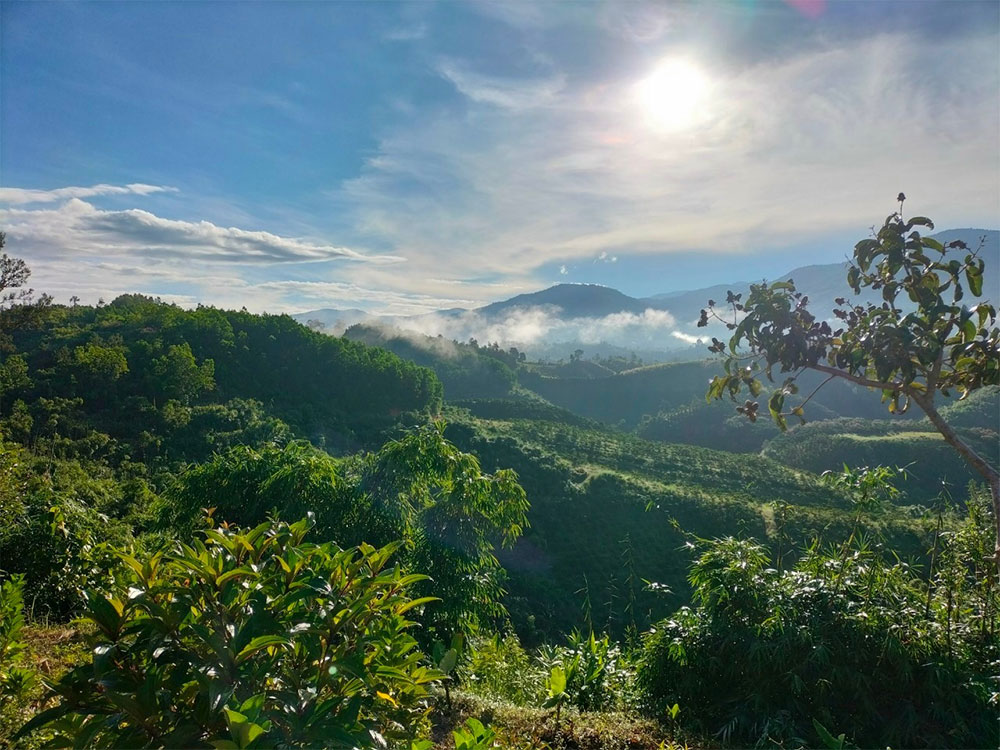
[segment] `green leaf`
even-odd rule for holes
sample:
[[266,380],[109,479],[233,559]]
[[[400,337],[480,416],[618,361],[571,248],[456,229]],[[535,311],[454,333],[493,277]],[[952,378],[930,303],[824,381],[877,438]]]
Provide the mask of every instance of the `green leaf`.
[[225,572],[216,579],[216,584],[221,587],[225,583],[228,581],[241,576],[251,575],[255,575],[254,571],[249,568],[244,566]]
[[814,718],[812,722],[817,733],[823,743],[828,750],[844,750],[846,742],[845,734],[841,734],[836,738],[819,722]]
[[236,658],[237,663],[241,663],[258,651],[268,648],[272,646],[287,645],[289,640],[281,636],[273,635],[263,635],[252,639],[239,653]]
[[978,297],[982,296],[983,284],[983,274],[970,267],[966,269],[966,278],[968,282],[969,288],[973,295]]
[[565,672],[561,666],[557,665],[552,667],[548,681],[548,688],[551,695],[556,696],[560,695],[565,692],[567,681],[567,677]]
[[445,653],[438,665],[439,670],[449,675],[454,669],[457,664],[458,658],[458,652],[456,649],[452,648]]
[[404,613],[415,607],[423,605],[431,602],[442,601],[439,597],[427,596],[425,597],[421,597],[410,601],[400,607],[396,610],[398,614]]

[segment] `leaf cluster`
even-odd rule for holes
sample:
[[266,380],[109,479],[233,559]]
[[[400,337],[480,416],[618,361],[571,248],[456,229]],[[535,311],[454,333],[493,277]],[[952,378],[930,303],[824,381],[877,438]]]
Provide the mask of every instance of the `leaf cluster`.
[[759,373],[773,381],[775,371],[790,374],[767,402],[770,415],[783,430],[788,416],[802,417],[802,404],[786,411],[785,398],[796,393],[795,378],[807,368],[851,378],[856,382],[880,388],[891,412],[905,412],[911,399],[925,400],[939,390],[947,396],[953,389],[964,396],[978,388],[1000,382],[1000,338],[995,307],[986,300],[967,306],[965,297],[982,297],[984,260],[961,239],[944,244],[920,231],[934,227],[926,217],[903,218],[901,211],[890,215],[875,235],[856,244],[847,275],[847,285],[856,295],[867,289],[879,293],[882,303],[856,304],[841,296],[833,313],[842,325],[836,329],[809,310],[809,299],[797,290],[793,280],[752,285],[746,300],[730,291],[727,301],[730,315],[720,314],[712,300],[702,314],[699,326],[718,319],[733,333],[727,343],[714,338],[710,350],[725,355],[725,374],[713,379],[706,398],[736,397],[745,387],[752,397],[742,408],[751,419],[756,417],[756,398],[764,390]]
[[422,578],[390,564],[396,547],[341,549],[331,543],[313,544],[303,541],[312,520],[293,523],[265,522],[250,530],[223,526],[203,532],[201,539],[141,558],[121,552],[122,565],[110,593],[88,592],[86,617],[95,627],[92,663],[76,668],[52,687],[60,704],[31,720],[21,734],[40,728],[54,736],[52,746],[293,747],[372,747],[413,737],[429,711],[431,687],[443,674],[424,666],[407,614],[432,600],[409,598],[409,590]]

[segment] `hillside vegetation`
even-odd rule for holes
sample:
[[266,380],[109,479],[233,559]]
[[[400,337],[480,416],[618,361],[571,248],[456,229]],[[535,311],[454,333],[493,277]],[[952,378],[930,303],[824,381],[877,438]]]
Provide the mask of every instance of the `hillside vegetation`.
[[[763,741],[812,746],[830,730],[906,746],[992,742],[987,665],[996,658],[997,593],[979,567],[990,513],[974,491],[966,508],[916,508],[876,471],[824,480],[792,456],[792,446],[812,446],[844,420],[816,422],[768,443],[762,456],[716,449],[766,437],[757,424],[747,430],[702,397],[709,364],[694,363],[605,374],[603,365],[578,367],[589,379],[541,375],[513,350],[438,342],[368,333],[379,347],[316,333],[286,317],[177,307],[130,295],[103,307],[43,307],[30,325],[15,325],[0,371],[0,740],[15,746],[349,746],[422,750],[451,731],[440,747],[667,748],[677,739],[702,746]],[[892,653],[892,669],[876,673],[864,699],[872,706],[912,705],[913,718],[882,726],[878,711],[858,713],[823,687],[832,678],[838,693],[854,691],[877,653]],[[923,439],[920,422],[854,422],[849,434],[908,445]],[[950,406],[961,429],[986,439],[996,391]],[[613,426],[619,423],[670,429],[653,441]],[[750,643],[785,671],[764,672],[741,644]],[[766,609],[779,613],[752,634],[742,622]],[[632,396],[660,411],[644,420]],[[739,679],[752,671],[767,675],[764,685]],[[943,725],[936,706],[958,719]],[[589,393],[603,404],[581,409]],[[727,686],[716,698],[705,682]]]

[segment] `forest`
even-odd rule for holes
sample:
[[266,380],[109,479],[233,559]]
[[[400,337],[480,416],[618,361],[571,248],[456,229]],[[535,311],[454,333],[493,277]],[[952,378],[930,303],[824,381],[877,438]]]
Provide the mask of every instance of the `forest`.
[[[839,331],[812,316],[793,282],[763,284],[703,311],[704,319],[735,313],[728,343],[716,339],[701,361],[644,366],[635,358],[536,363],[517,350],[357,325],[336,338],[285,316],[178,305],[132,293],[102,305],[62,304],[27,294],[28,267],[15,257],[2,256],[0,345],[0,745],[14,747],[429,748],[996,747],[1000,739],[1000,597],[996,510],[1000,389],[997,325],[975,249],[922,237],[920,217],[905,222],[900,209],[873,239],[858,243],[845,287],[884,289],[885,306],[841,306]],[[905,314],[894,301],[902,293],[917,309]]]

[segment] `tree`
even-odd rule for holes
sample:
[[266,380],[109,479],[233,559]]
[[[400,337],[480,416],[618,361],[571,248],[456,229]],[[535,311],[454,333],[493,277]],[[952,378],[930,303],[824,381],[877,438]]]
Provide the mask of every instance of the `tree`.
[[201,365],[197,364],[189,343],[185,341],[179,345],[172,345],[163,356],[156,359],[153,364],[153,372],[159,390],[169,398],[188,403],[203,391],[211,390],[215,387],[214,372],[214,361],[206,358]]
[[[36,301],[33,296],[34,290],[25,286],[31,274],[31,270],[23,259],[10,257],[5,253],[0,253],[0,321],[0,348],[11,349],[11,331],[32,324],[38,311],[51,305],[52,298],[44,293]],[[0,252],[4,248],[6,241],[6,234],[0,230]]]
[[[768,412],[782,431],[790,415],[804,421],[804,407],[821,387],[836,377],[880,392],[891,413],[903,413],[915,402],[946,441],[986,480],[991,492],[996,535],[995,562],[1000,568],[1000,472],[972,448],[942,416],[935,403],[936,396],[958,392],[962,399],[981,387],[1000,383],[1000,338],[995,307],[984,299],[970,306],[962,303],[967,291],[971,297],[982,299],[984,260],[978,256],[984,243],[974,250],[958,239],[945,244],[921,234],[919,228],[934,229],[928,217],[903,218],[904,194],[898,194],[899,207],[872,236],[857,243],[847,273],[847,286],[857,295],[864,289],[881,292],[882,304],[862,304],[840,297],[833,313],[841,324],[836,330],[808,310],[809,298],[797,291],[793,280],[751,285],[747,300],[729,291],[726,302],[731,315],[721,314],[711,299],[698,324],[705,327],[711,319],[722,322],[732,333],[727,344],[713,337],[710,351],[725,355],[725,373],[712,379],[706,399],[730,396],[734,401],[745,387],[751,396],[737,410],[755,422],[760,404],[755,400],[765,389],[758,376],[762,371],[773,383],[775,371],[788,375],[767,400]],[[808,369],[828,376],[811,394],[789,409],[785,403],[798,391],[795,380]]]

